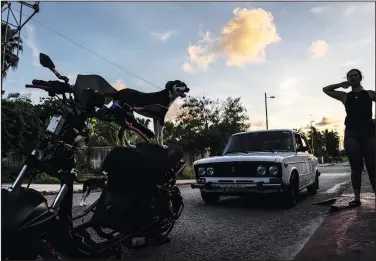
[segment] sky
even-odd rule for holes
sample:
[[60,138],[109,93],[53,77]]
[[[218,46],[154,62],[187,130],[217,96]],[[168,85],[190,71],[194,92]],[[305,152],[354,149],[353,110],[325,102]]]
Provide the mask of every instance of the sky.
[[[153,3],[119,2],[41,2],[39,13],[23,29],[21,35],[24,41],[24,50],[20,57],[20,64],[16,71],[10,70],[7,77],[3,82],[3,89],[7,92],[31,92],[23,86],[35,79],[54,80],[54,74],[39,65],[39,52],[45,53],[52,58],[59,72],[69,76],[72,84],[78,74],[98,74],[118,88],[128,87],[147,92],[153,92],[161,90],[117,67],[121,67],[162,88],[167,81],[178,79],[186,82],[191,90],[190,95],[204,95],[213,99],[224,99],[229,96],[241,98],[249,116],[252,129],[265,129],[265,107],[264,94],[276,97],[268,100],[269,128],[306,128],[312,120],[317,128],[337,129],[342,136],[345,113],[344,105],[322,93],[323,86],[344,81],[347,71],[352,68],[359,68],[364,76],[363,85],[364,89],[375,89],[375,3],[335,2],[330,3],[322,2],[229,2],[225,3],[205,2],[157,2]],[[168,117],[173,119],[182,100],[178,99],[170,110]],[[44,94],[39,90],[32,90],[32,99],[37,102]],[[110,63],[96,56],[91,51],[106,58]],[[42,25],[52,28],[54,32]]]

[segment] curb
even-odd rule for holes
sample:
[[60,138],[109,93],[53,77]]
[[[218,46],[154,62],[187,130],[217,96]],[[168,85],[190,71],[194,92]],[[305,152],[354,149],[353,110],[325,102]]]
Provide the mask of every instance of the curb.
[[325,164],[319,165],[319,167],[327,167],[332,166],[335,164],[333,163],[327,164],[323,163]]
[[[31,184],[31,188],[33,188],[39,192],[43,195],[54,195],[58,193],[58,189],[46,190],[42,188],[37,188],[35,187],[41,184]],[[177,180],[177,186],[188,185],[196,182],[196,180]],[[75,186],[80,186],[81,188],[74,188],[73,194],[82,193],[83,189],[82,191],[82,184],[74,184]],[[40,185],[49,186],[61,186],[58,184],[42,184]],[[11,186],[11,184],[2,184],[2,188],[6,188]],[[91,192],[98,192],[102,191],[99,189],[96,189]]]

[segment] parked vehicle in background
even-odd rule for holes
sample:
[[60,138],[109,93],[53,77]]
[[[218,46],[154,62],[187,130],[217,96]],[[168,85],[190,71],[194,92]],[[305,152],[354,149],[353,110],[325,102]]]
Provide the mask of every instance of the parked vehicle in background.
[[223,155],[201,159],[194,162],[195,179],[198,181],[190,187],[200,189],[202,198],[206,202],[210,204],[216,203],[222,196],[238,196],[247,195],[250,193],[280,193],[283,205],[287,207],[292,207],[297,203],[298,193],[302,190],[306,188],[311,195],[316,194],[319,187],[319,179],[320,173],[318,160],[312,153],[311,149],[304,134],[290,129],[278,129],[274,130],[268,130],[252,131],[233,134],[230,138],[224,150]]

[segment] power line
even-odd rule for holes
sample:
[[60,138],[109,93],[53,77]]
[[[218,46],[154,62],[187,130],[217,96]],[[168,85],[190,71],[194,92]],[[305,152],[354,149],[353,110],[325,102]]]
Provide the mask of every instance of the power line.
[[[145,82],[157,88],[162,89],[162,88],[143,78],[135,74],[130,71],[125,69],[111,61],[104,57],[100,55],[78,43],[74,41],[48,26],[42,23],[35,19],[30,19],[37,23],[41,25],[65,39],[78,46],[96,56],[113,65],[120,69]],[[17,11],[21,14],[20,10],[13,8],[13,10]],[[22,15],[24,15],[25,16],[27,14],[22,13]]]

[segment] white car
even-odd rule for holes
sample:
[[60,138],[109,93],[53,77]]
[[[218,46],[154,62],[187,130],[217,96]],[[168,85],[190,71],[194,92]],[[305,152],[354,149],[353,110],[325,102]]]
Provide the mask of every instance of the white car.
[[223,196],[243,195],[251,193],[280,193],[282,201],[286,207],[293,207],[297,202],[299,191],[307,188],[309,194],[316,194],[319,187],[319,164],[317,159],[312,153],[304,134],[288,129],[272,130],[252,131],[233,134],[229,139],[222,156],[211,157],[198,160],[193,163],[197,183],[191,185],[191,187],[200,189],[202,198],[206,202],[210,204],[214,204]]

